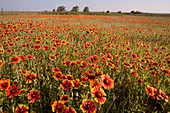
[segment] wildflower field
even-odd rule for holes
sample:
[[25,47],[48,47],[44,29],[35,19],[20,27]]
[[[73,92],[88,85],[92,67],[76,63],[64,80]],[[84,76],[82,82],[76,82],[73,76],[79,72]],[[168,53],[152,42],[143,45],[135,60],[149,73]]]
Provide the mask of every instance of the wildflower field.
[[111,16],[65,15],[18,15],[16,16],[12,16],[0,17],[0,103],[0,112],[13,113],[51,113],[55,112],[60,113],[96,113],[94,112],[100,113],[147,112],[168,112],[170,107],[169,99],[170,93],[170,21],[170,17],[153,17],[121,16]]

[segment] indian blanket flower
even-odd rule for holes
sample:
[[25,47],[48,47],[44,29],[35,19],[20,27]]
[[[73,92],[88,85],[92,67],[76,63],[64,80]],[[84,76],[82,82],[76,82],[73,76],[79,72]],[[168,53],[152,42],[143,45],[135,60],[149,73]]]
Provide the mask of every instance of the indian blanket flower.
[[138,56],[134,53],[131,54],[131,55],[133,59],[136,59],[137,57]]
[[12,63],[18,63],[20,59],[18,56],[15,56],[10,58]]
[[22,69],[21,72],[21,73],[25,75],[27,73],[26,70]]
[[90,86],[90,90],[91,89],[95,87],[101,88],[101,86],[99,82],[97,81],[93,81],[95,82],[91,82]]
[[11,49],[7,49],[7,53],[11,53],[13,51]]
[[110,79],[109,75],[103,75],[101,79],[100,79],[103,87],[106,89],[109,89],[114,87],[113,81],[114,80]]
[[96,103],[95,105],[94,101],[90,100],[84,100],[82,103],[82,105],[80,105],[81,110],[86,113],[92,113],[96,112]]
[[64,113],[77,113],[74,108],[72,108],[66,107],[64,111]]
[[52,69],[54,70],[52,71],[56,72],[60,72],[60,69],[57,67],[56,67]]
[[99,69],[95,74],[96,77],[101,77],[103,74]]
[[154,93],[155,94],[151,97],[155,99],[156,98],[158,100],[160,100],[159,96],[160,94],[156,88],[153,88]]
[[55,75],[53,76],[55,80],[60,80],[60,78],[62,74],[61,72],[57,72],[53,74]]
[[28,98],[31,102],[38,101],[40,97],[39,92],[36,90],[31,90],[29,94],[28,92]]
[[88,81],[88,78],[83,76],[82,75],[81,80],[84,84],[85,83]]
[[160,91],[160,95],[159,96],[167,102],[168,102],[168,97],[161,89]]
[[28,83],[31,83],[36,80],[36,74],[34,73],[30,73],[25,77],[27,78],[25,78]]
[[52,105],[52,111],[58,113],[63,113],[65,109],[65,106],[63,102],[59,101],[54,101]]
[[129,68],[130,66],[129,62],[124,61],[122,64],[124,64],[125,67]]
[[6,91],[6,96],[9,96],[9,98],[14,98],[12,97],[16,96],[20,94],[19,86],[13,85],[9,87]]
[[31,55],[27,55],[28,60],[29,59],[32,59],[32,56]]
[[146,90],[148,95],[153,95],[154,94],[153,87],[151,87],[148,85],[147,84]]
[[9,88],[10,84],[10,80],[6,79],[5,80],[4,78],[0,80],[0,88],[1,90],[5,90]]
[[1,59],[0,62],[0,68],[3,64],[2,60]]
[[74,89],[78,89],[81,85],[82,83],[78,80],[80,79],[77,79],[73,81]]
[[130,70],[131,74],[133,74],[136,78],[138,76],[137,72],[132,69],[131,68],[131,72]]
[[56,56],[52,55],[51,55],[48,57],[52,60],[55,60],[56,58]]
[[103,89],[98,87],[95,87],[91,89],[91,93],[94,98],[95,96],[95,100],[97,103],[104,104],[105,100],[106,102],[106,96],[105,98],[106,95]]
[[69,80],[63,80],[61,85],[60,83],[60,85],[63,89],[68,90],[71,88],[72,88],[72,82]]
[[16,113],[28,113],[28,109],[30,109],[25,105],[20,105],[16,108],[15,112],[16,110]]
[[67,102],[69,99],[70,98],[66,95],[62,95],[61,99],[63,102]]

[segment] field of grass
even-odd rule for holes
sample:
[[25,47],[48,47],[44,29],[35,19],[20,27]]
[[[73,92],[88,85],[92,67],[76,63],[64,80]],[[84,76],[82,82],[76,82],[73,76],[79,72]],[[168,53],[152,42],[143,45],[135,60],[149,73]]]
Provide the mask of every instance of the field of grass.
[[81,112],[90,113],[119,113],[144,112],[148,113],[153,112],[168,112],[170,107],[169,99],[170,93],[170,38],[170,21],[169,17],[157,17],[135,16],[105,16],[83,15],[13,15],[7,16],[0,16],[0,102],[0,112],[15,112],[19,113],[23,112],[36,113],[50,113],[54,112],[61,113],[83,113]]

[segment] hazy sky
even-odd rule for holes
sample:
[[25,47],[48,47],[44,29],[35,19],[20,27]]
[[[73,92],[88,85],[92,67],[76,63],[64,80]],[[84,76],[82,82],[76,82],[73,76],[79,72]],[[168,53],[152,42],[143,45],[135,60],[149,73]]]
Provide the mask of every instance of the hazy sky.
[[14,10],[21,11],[43,11],[45,10],[52,11],[52,9],[57,9],[57,7],[61,5],[65,6],[67,11],[69,11],[71,10],[73,6],[77,5],[79,6],[79,10],[82,11],[85,6],[88,6],[91,12],[92,11],[105,11],[109,10],[111,12],[115,12],[120,11],[125,12],[129,12],[133,10],[137,10],[143,12],[163,13],[170,13],[170,0],[0,0],[0,8],[2,8],[5,10],[11,10],[16,11]]

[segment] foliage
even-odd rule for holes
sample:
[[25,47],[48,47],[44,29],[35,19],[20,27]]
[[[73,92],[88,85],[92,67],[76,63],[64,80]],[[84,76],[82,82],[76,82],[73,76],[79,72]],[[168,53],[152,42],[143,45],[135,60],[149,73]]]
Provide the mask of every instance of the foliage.
[[79,6],[74,6],[71,11],[74,12],[78,12],[79,10]]
[[85,6],[87,7],[84,7],[83,12],[89,12],[89,7]]
[[65,8],[67,7],[63,6],[59,6],[57,9],[57,11],[66,11]]

